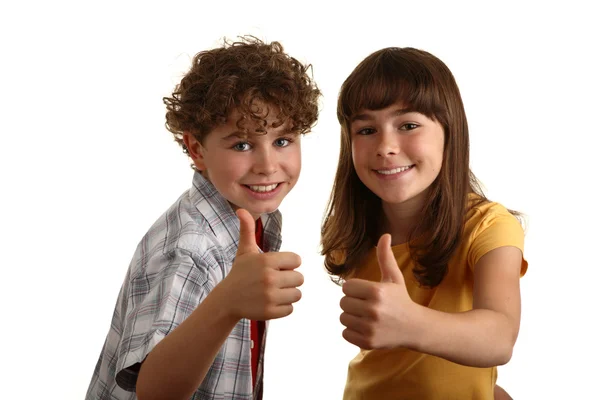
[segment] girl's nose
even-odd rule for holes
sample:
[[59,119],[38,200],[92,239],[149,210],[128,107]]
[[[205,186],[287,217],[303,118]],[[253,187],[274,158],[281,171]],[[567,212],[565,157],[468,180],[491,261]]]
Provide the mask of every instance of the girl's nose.
[[379,137],[379,141],[377,145],[377,155],[384,157],[390,155],[396,155],[399,151],[399,144],[398,137],[394,133],[387,130],[381,130]]

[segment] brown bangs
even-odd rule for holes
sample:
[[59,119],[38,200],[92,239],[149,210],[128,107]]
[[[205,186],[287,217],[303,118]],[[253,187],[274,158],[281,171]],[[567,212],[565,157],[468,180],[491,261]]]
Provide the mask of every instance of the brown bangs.
[[393,48],[387,48],[374,53],[363,61],[344,82],[338,102],[338,119],[341,124],[347,123],[362,110],[380,110],[401,101],[406,108],[420,113],[432,119],[440,120],[443,108],[440,103],[440,97],[435,87],[435,80],[429,69],[423,68],[411,58],[410,50],[404,49],[401,55]]

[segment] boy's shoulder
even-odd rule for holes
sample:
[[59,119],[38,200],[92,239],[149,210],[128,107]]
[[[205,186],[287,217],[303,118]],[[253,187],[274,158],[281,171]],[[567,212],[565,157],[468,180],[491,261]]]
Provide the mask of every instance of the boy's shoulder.
[[[181,263],[192,263],[204,270],[222,269],[233,263],[239,242],[239,220],[229,203],[214,187],[209,181],[196,171],[194,175],[192,187],[184,192],[153,224],[139,243],[130,266],[130,272],[134,277],[149,269],[153,271]],[[281,244],[281,215],[278,210],[272,213],[263,215],[265,251],[278,251]]]
[[211,184],[198,173],[194,173],[193,185],[181,195],[150,227],[140,242],[138,249],[137,257],[145,259],[158,256],[169,257],[178,252],[186,253],[193,257],[199,256],[204,257],[215,251],[219,253],[226,252],[222,256],[235,256],[239,234],[239,223],[235,214],[228,203]]
[[219,235],[211,227],[210,220],[215,225],[215,218],[209,212],[206,216],[207,209],[212,211],[212,208],[202,207],[207,203],[206,199],[199,199],[193,187],[181,194],[176,202],[172,204],[152,226],[145,235],[155,237],[162,242],[162,253],[167,254],[179,250],[188,251],[192,253],[201,253],[207,250],[207,246],[212,244],[215,245],[219,242]]

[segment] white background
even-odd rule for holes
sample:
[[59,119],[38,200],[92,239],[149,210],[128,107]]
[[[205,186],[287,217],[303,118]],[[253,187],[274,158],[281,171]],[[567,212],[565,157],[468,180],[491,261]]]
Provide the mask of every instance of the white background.
[[116,297],[137,242],[159,215],[191,184],[190,164],[165,129],[162,97],[170,94],[196,52],[218,45],[221,38],[250,33],[263,39],[281,41],[288,53],[314,66],[314,76],[324,95],[318,124],[303,142],[304,164],[301,180],[281,206],[285,222],[283,248],[303,256],[304,297],[290,317],[272,322],[267,352],[265,399],[339,399],[342,393],[348,362],[358,350],[342,339],[338,303],[342,291],[328,280],[318,253],[320,224],[338,158],[339,129],[335,115],[336,97],[341,83],[359,61],[372,52],[386,46],[410,46],[424,49],[440,57],[452,70],[461,89],[470,124],[473,168],[493,199],[527,214],[526,256],[531,266],[522,281],[523,308],[521,333],[510,364],[499,368],[499,382],[517,399],[559,399],[598,398],[598,281],[599,216],[597,209],[600,70],[598,13],[583,2],[430,3],[374,0],[362,2],[291,2],[237,2],[171,1],[161,3],[122,1],[87,2],[41,1],[3,2],[0,8],[0,92],[1,256],[0,399],[82,399],[109,327]]

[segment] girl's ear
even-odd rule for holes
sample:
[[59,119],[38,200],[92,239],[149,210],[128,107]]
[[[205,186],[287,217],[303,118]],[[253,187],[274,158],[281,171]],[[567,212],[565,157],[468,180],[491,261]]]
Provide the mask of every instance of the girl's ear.
[[192,160],[194,164],[199,171],[205,170],[204,153],[205,149],[197,138],[192,134],[190,132],[184,131],[183,135],[183,141],[186,147],[188,154]]

